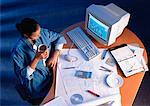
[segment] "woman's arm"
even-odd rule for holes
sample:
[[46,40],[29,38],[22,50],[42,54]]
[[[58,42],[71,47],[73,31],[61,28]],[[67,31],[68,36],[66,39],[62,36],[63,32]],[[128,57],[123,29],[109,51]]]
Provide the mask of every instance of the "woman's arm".
[[53,44],[54,46],[54,52],[53,50],[52,55],[49,55],[51,56],[47,59],[46,64],[47,67],[53,68],[53,71],[56,67],[57,61],[63,47],[63,46],[66,42],[66,41],[63,35],[60,34],[55,32],[43,29],[43,31],[45,31],[44,35],[45,33],[45,35],[48,39],[47,38],[47,42],[52,42],[49,44]]
[[[45,80],[45,75],[42,74],[38,71],[42,71],[40,70],[36,68],[35,68],[37,64],[41,58],[40,56],[35,55],[34,59],[33,59],[29,65],[28,66],[26,62],[25,64],[25,60],[24,56],[27,56],[23,53],[25,52],[23,52],[19,50],[20,51],[18,51],[13,54],[14,70],[15,71],[17,76],[20,81],[21,84],[23,85],[32,92],[33,89],[37,91],[42,89],[45,86],[39,86],[42,85],[44,80]],[[34,71],[29,73],[31,74],[29,75],[28,76],[28,71]]]
[[60,54],[60,51],[59,50],[55,50],[52,54],[52,56],[47,60],[46,65],[47,67],[52,68],[53,68],[53,71],[56,67],[57,61]]

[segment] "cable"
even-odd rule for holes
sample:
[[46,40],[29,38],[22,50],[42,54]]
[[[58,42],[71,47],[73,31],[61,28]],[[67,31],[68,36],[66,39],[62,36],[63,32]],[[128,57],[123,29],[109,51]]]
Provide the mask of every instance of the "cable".
[[71,63],[72,62],[74,62],[78,60],[78,57],[71,55],[70,54],[70,49],[73,47],[74,43],[72,43],[67,53],[67,55],[69,55],[72,59]]

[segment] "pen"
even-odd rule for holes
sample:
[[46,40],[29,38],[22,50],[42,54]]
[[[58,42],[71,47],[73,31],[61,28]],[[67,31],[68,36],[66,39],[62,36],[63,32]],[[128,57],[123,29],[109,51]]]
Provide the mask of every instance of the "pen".
[[89,90],[86,90],[87,92],[97,97],[99,97],[101,96]]
[[113,72],[110,70],[102,69],[98,69],[100,70],[109,72]]
[[75,67],[66,67],[64,68],[62,69],[68,69],[77,68]]
[[107,50],[104,50],[101,57],[102,61],[105,57],[107,52]]
[[108,68],[101,66],[100,67],[106,70],[111,72],[113,70],[108,69]]

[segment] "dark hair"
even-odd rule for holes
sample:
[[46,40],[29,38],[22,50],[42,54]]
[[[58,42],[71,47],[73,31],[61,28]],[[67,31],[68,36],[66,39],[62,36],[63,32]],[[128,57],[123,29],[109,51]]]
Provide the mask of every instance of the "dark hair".
[[39,24],[38,23],[37,21],[31,18],[24,18],[21,22],[16,24],[16,27],[18,31],[22,34],[26,34],[30,36],[34,31],[35,33],[37,29]]

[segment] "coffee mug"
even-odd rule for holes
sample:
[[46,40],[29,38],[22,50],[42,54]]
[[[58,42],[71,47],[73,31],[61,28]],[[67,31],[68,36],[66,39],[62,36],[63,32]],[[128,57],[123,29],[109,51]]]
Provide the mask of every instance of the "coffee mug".
[[48,47],[44,44],[40,44],[38,47],[38,52],[42,52],[41,53],[45,52],[45,51],[47,48]]

